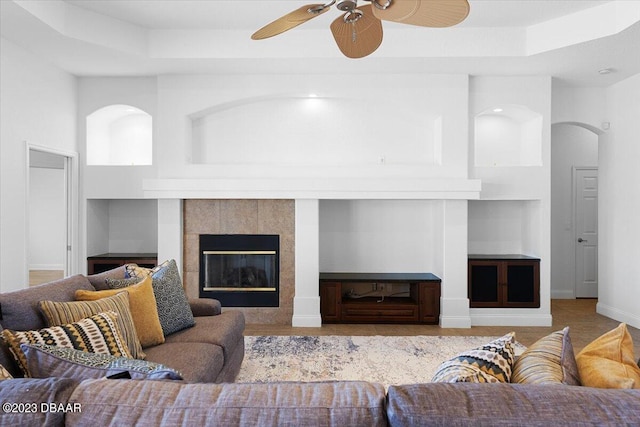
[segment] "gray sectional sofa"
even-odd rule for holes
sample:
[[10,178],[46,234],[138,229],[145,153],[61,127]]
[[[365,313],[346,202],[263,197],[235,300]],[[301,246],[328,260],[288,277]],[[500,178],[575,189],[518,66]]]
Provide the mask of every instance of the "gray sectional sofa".
[[[237,311],[221,312],[219,303],[213,300],[189,301],[196,325],[167,336],[164,344],[145,348],[147,359],[181,371],[186,381],[167,380],[127,379],[18,378],[0,381],[0,425],[43,426],[131,426],[388,426],[631,426],[640,425],[640,389],[618,390],[562,385],[543,385],[444,383],[415,384],[391,386],[386,391],[383,385],[363,381],[252,383],[233,383],[244,356],[244,317]],[[106,277],[119,278],[125,275],[121,268],[99,275],[87,277],[79,275],[36,287],[0,295],[1,322],[3,327],[20,330],[41,328],[45,326],[36,306],[39,300],[71,301],[77,289],[104,289]],[[0,353],[0,362],[15,375],[21,374],[4,344]]]
[[[164,365],[179,371],[187,382],[232,382],[238,374],[244,355],[244,333],[245,321],[243,314],[237,311],[222,312],[219,301],[209,299],[196,299],[188,301],[195,318],[195,326],[174,333],[165,337],[163,344],[145,348],[146,360]],[[125,277],[124,266],[101,274],[89,276],[76,275],[56,281],[13,292],[0,294],[0,329],[22,330],[36,330],[46,327],[38,306],[39,301],[46,300],[59,302],[74,301],[75,290],[104,290],[108,288],[105,282],[106,278],[121,279]],[[0,341],[0,365],[4,366],[14,377],[23,375],[4,342]]]
[[[38,402],[35,412],[0,412],[0,425],[46,426],[193,426],[387,426],[565,426],[637,426],[640,419],[640,390],[618,390],[559,385],[542,385],[437,383],[391,386],[386,394],[383,385],[364,382],[278,383],[263,383],[191,384],[175,381],[97,379],[78,382],[66,378],[0,380],[0,402]],[[53,402],[57,410],[53,412],[48,402]]]

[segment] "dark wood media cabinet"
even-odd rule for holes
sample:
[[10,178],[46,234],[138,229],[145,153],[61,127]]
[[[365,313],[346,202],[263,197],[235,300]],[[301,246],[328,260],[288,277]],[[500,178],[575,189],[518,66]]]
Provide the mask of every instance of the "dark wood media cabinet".
[[517,254],[509,255],[468,255],[468,292],[471,308],[540,308],[540,258]]
[[320,310],[323,323],[396,323],[439,324],[440,311],[441,279],[430,273],[320,273]]
[[90,256],[87,258],[88,268],[88,273],[89,275],[103,272],[130,263],[134,263],[142,267],[151,268],[155,267],[157,264],[157,253],[105,253],[100,255]]

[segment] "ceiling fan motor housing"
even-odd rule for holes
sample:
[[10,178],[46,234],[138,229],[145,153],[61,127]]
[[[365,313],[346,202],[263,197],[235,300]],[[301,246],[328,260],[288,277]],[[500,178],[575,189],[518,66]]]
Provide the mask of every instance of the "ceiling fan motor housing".
[[357,0],[341,0],[337,1],[336,6],[339,10],[346,11],[350,11],[354,10],[357,6]]

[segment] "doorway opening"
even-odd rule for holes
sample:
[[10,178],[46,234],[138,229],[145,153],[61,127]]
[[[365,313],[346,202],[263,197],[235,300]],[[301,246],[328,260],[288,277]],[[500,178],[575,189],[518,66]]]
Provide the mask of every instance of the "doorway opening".
[[27,230],[27,275],[31,286],[68,276],[76,271],[77,223],[77,172],[76,153],[65,152],[27,143],[27,204],[26,208]]
[[[592,233],[597,233],[597,173],[599,136],[602,131],[590,125],[574,122],[552,124],[551,134],[551,299],[597,298],[598,293],[597,272],[597,245],[591,246],[592,242],[597,244],[597,237]],[[589,171],[588,175],[594,172],[595,176],[576,176],[578,170]],[[581,234],[585,226],[592,238]],[[580,203],[576,203],[580,192]]]

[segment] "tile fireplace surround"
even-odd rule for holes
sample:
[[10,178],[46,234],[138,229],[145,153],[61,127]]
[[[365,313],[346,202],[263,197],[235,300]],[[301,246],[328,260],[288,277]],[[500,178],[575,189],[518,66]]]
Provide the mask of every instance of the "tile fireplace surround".
[[244,313],[248,323],[275,324],[290,325],[293,313],[293,301],[295,289],[295,200],[274,200],[194,199],[183,201],[183,249],[184,269],[183,273],[187,295],[191,298],[199,297],[199,234],[280,234],[280,290],[279,307],[227,308],[229,310],[239,310]]

